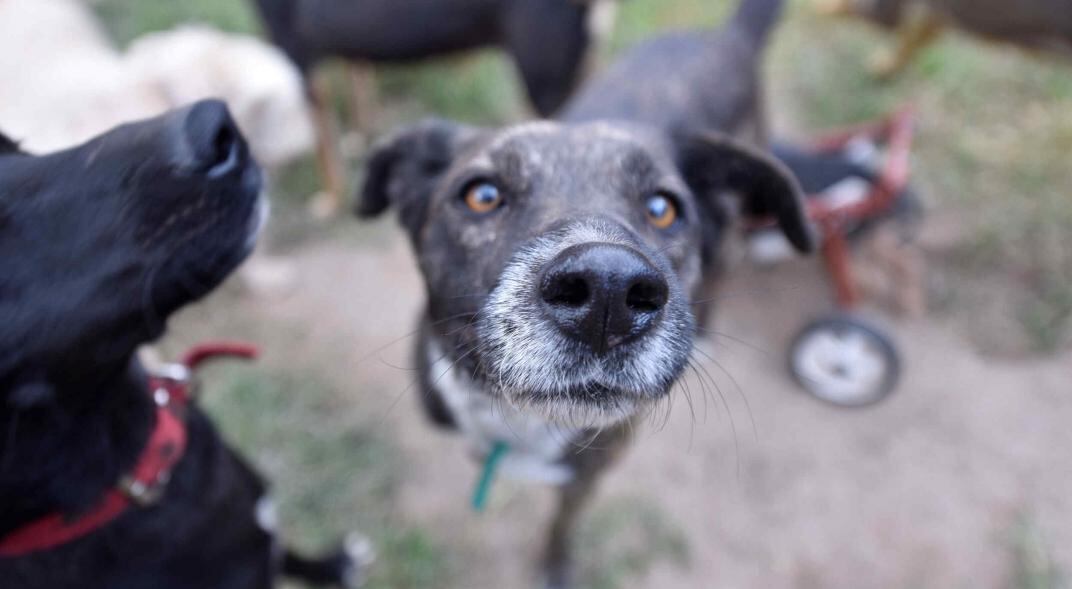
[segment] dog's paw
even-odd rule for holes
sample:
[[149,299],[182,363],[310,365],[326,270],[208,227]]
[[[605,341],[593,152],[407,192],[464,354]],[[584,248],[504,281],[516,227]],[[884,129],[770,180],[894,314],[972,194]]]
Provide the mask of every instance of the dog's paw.
[[342,586],[346,589],[356,589],[362,587],[367,580],[367,572],[376,559],[376,552],[372,541],[366,536],[358,532],[352,532],[346,536],[343,545],[343,553],[347,561],[342,572]]

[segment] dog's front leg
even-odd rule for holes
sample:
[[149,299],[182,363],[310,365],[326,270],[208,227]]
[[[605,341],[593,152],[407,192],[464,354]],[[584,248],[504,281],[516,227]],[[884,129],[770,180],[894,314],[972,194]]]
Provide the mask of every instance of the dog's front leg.
[[574,478],[560,488],[557,508],[550,527],[541,570],[541,587],[545,589],[568,589],[574,586],[572,542],[579,515],[592,497],[600,477],[606,468],[615,462],[628,445],[635,426],[632,422],[625,422],[600,432],[593,437],[576,441],[578,450],[569,456],[566,461],[574,472]]
[[870,68],[873,75],[881,79],[888,79],[897,75],[907,67],[918,53],[938,38],[944,30],[945,24],[941,17],[926,8],[921,8],[922,13],[914,15],[904,21],[898,29],[896,34],[897,38],[896,46],[877,53],[871,60]]
[[339,148],[339,135],[332,110],[331,93],[326,80],[309,79],[307,83],[307,93],[312,107],[317,138],[317,157],[320,174],[324,187],[312,204],[313,213],[319,217],[328,217],[334,215],[341,205],[345,182],[344,166]]
[[572,549],[572,537],[579,514],[594,492],[597,475],[577,478],[560,489],[557,509],[550,528],[543,563],[541,588],[546,589],[566,589],[574,587]]
[[353,63],[348,64],[351,86],[351,93],[350,132],[363,138],[372,134],[378,115],[378,97],[376,72],[371,63]]

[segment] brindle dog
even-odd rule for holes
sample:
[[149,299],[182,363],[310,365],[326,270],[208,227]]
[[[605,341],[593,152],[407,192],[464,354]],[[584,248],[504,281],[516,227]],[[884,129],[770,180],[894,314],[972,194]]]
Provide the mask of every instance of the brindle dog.
[[558,484],[562,494],[550,531],[542,569],[546,587],[571,586],[571,530],[602,472],[624,448],[636,421],[667,396],[687,366],[697,324],[695,316],[708,302],[702,292],[734,208],[752,217],[774,220],[801,252],[811,250],[812,238],[797,184],[780,163],[738,137],[754,140],[760,130],[756,65],[767,34],[779,14],[782,0],[744,0],[735,17],[720,30],[669,35],[638,47],[583,91],[557,122],[535,122],[494,130],[432,120],[401,131],[381,144],[371,158],[357,213],[368,218],[394,207],[409,236],[426,283],[428,300],[417,348],[424,402],[435,422],[462,430],[479,456],[504,447],[503,473]]

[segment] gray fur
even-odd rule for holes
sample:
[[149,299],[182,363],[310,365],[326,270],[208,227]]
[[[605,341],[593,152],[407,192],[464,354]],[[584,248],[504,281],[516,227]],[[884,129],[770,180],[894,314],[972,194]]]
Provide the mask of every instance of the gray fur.
[[[571,470],[549,536],[542,570],[548,587],[568,587],[571,579],[570,536],[577,515],[589,498],[601,472],[623,450],[634,422],[667,396],[688,363],[704,286],[713,278],[717,248],[729,220],[726,194],[737,194],[743,214],[775,219],[801,251],[813,247],[799,189],[785,168],[741,139],[759,141],[761,112],[756,67],[766,33],[780,9],[782,0],[745,0],[740,13],[722,30],[665,36],[638,47],[578,95],[558,122],[525,123],[493,131],[444,121],[426,121],[397,133],[375,147],[357,212],[372,217],[394,206],[411,240],[430,298],[418,345],[425,405],[436,423],[458,426],[485,453],[493,441],[503,441],[522,451],[538,440],[488,440],[487,427],[474,427],[488,413],[480,408],[502,404],[504,419],[531,424],[538,436],[557,429],[572,437],[557,461]],[[667,298],[651,328],[627,344],[600,353],[562,334],[542,306],[538,290],[549,261],[583,244],[604,244],[627,249],[669,284]],[[505,199],[492,213],[477,214],[464,206],[466,188],[483,181],[493,182]],[[680,219],[667,229],[656,229],[644,214],[648,197],[666,195],[676,203]],[[486,397],[480,403],[467,401],[466,395]]]

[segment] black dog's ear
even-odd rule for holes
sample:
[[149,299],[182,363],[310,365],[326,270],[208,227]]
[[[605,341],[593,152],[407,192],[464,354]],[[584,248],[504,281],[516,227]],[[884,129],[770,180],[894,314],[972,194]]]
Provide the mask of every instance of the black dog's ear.
[[444,120],[432,119],[412,125],[385,138],[373,146],[366,167],[366,177],[356,203],[355,212],[360,218],[376,217],[392,205],[397,208],[403,225],[413,233],[422,225],[427,202],[435,188],[435,181],[447,170],[464,141],[475,134],[475,128]]
[[706,132],[679,139],[679,164],[687,182],[700,199],[714,199],[728,190],[738,194],[743,198],[741,209],[746,216],[762,219],[773,218],[796,249],[805,254],[814,250],[814,234],[806,216],[804,195],[792,173],[773,157],[718,133]]
[[0,132],[0,155],[12,153],[21,153],[18,143],[6,136],[4,133]]
[[56,399],[56,392],[53,386],[49,383],[45,381],[32,381],[17,385],[10,390],[7,402],[8,405],[17,409],[27,409],[49,403]]

